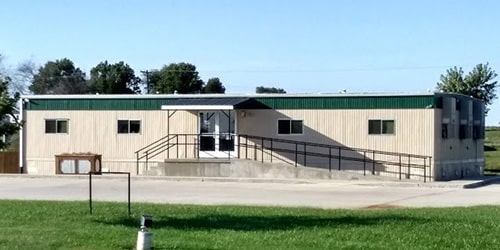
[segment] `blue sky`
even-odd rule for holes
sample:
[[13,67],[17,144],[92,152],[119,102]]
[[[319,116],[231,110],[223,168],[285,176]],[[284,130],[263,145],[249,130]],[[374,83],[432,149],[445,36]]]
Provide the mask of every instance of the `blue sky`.
[[[137,71],[158,68],[173,62],[188,62],[196,65],[203,81],[213,77],[219,77],[227,89],[226,93],[253,93],[256,86],[270,86],[283,88],[290,93],[335,93],[344,88],[349,92],[411,92],[433,90],[441,74],[453,66],[462,66],[466,72],[476,64],[489,62],[493,69],[500,73],[500,48],[498,27],[499,1],[440,0],[398,1],[340,0],[336,1],[262,0],[249,1],[209,0],[185,1],[69,0],[38,1],[17,0],[3,2],[0,11],[0,53],[5,56],[4,64],[11,68],[25,60],[32,60],[39,64],[66,57],[74,61],[77,66],[87,72],[104,59],[112,62],[124,61]],[[496,100],[486,120],[488,125],[498,125],[500,121],[500,100]]]

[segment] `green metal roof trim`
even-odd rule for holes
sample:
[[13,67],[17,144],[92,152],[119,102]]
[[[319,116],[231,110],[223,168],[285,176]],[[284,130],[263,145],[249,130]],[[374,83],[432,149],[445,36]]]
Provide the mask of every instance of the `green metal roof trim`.
[[278,98],[274,97],[270,98],[256,98],[256,100],[273,109],[412,109],[433,108],[437,107],[439,97],[434,95],[429,95],[425,96],[356,96],[350,97],[346,96],[340,97],[316,97],[312,98],[292,97],[286,97]]
[[90,98],[86,99],[33,99],[25,104],[25,109],[30,110],[160,110],[162,105],[169,105],[176,101],[176,99],[153,99],[149,98],[139,99],[93,99]]
[[[396,96],[302,96],[281,96],[259,97],[261,96],[250,97],[245,101],[241,98],[234,105],[236,109],[263,109],[267,108],[276,109],[412,109],[435,108],[441,108],[441,94],[434,95]],[[193,100],[199,98],[153,98],[149,97],[139,98],[90,98],[32,98],[23,106],[27,110],[160,110],[162,105],[173,105],[185,103],[190,103],[189,99]],[[236,100],[234,96],[220,97],[218,99],[232,99]]]

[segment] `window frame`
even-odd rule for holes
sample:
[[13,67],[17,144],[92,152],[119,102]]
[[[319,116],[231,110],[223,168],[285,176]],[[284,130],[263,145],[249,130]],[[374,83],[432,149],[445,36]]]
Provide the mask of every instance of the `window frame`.
[[[395,119],[368,119],[368,135],[381,135],[388,136],[395,135],[396,133],[396,123]],[[390,133],[384,131],[384,123],[386,123],[387,122],[392,122],[392,132]],[[379,126],[373,129],[369,129],[371,128],[370,124],[374,124]],[[377,130],[373,132],[372,131],[372,130]]]
[[[116,134],[121,135],[137,134],[141,134],[142,132],[142,121],[139,119],[117,119],[116,128]],[[137,132],[131,132],[131,123],[133,122],[138,122],[139,127]],[[120,122],[126,122],[127,124],[127,132],[120,132]]]
[[[276,131],[278,136],[299,136],[304,134],[304,122],[303,120],[293,119],[278,119],[277,122],[277,129]],[[287,121],[288,123],[288,133],[280,133],[280,122],[284,122],[282,121]],[[294,133],[293,130],[293,125],[292,127],[293,122],[300,122],[300,133]]]
[[[47,118],[45,119],[44,120],[44,133],[47,134],[69,134],[69,119],[65,118]],[[47,122],[52,122],[50,121],[55,122],[55,128],[54,132],[47,131]],[[59,123],[61,123],[64,122],[66,123],[66,131],[62,132],[61,132],[59,128],[60,128]]]

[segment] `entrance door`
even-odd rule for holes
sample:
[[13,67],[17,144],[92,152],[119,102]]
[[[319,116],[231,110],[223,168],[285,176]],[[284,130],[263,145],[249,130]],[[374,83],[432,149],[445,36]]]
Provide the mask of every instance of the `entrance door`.
[[200,140],[199,155],[200,157],[209,158],[235,157],[235,111],[203,111],[199,113],[199,126]]

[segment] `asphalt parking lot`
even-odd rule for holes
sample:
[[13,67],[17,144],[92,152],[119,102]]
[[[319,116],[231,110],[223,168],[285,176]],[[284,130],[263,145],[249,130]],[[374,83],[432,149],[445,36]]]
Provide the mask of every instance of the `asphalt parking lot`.
[[[464,189],[456,185],[425,185],[421,186],[398,182],[350,180],[310,181],[267,181],[243,180],[239,179],[215,180],[197,178],[187,179],[148,178],[131,178],[131,202],[175,203],[173,204],[221,204],[275,206],[298,206],[324,208],[350,208],[354,209],[384,207],[437,207],[491,205],[500,205],[500,185],[496,182],[482,187],[471,189]],[[0,177],[0,199],[51,200],[89,200],[89,181],[87,176],[44,176],[30,176],[26,175],[18,176],[5,175]],[[107,201],[127,201],[127,179],[119,176],[109,177],[105,176],[93,177],[93,199]]]

